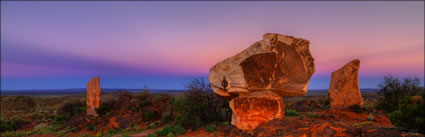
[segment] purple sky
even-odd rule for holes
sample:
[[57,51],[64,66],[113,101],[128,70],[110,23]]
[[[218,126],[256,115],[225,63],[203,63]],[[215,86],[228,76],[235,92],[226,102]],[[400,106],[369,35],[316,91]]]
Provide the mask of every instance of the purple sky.
[[209,2],[141,2],[95,1],[85,2],[81,1],[45,2],[2,2],[1,2],[1,90],[76,88],[83,88],[92,76],[101,76],[101,86],[105,88],[142,88],[146,85],[154,89],[183,89],[183,85],[194,77],[208,77],[209,68],[216,63],[241,51],[262,38],[263,33],[280,33],[310,40],[310,51],[315,59],[316,71],[310,83],[310,89],[325,89],[329,87],[330,73],[353,59],[361,59],[360,88],[375,88],[385,74],[392,74],[398,77],[417,76],[423,80],[424,74],[424,2],[284,2],[223,2],[219,1]]

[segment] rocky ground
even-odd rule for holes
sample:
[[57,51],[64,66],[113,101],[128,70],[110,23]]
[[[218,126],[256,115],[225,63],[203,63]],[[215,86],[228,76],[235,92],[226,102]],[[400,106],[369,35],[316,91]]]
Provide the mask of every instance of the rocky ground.
[[[314,137],[321,136],[360,136],[373,137],[380,136],[384,137],[401,136],[424,136],[420,134],[404,133],[394,128],[387,116],[383,111],[376,110],[372,107],[374,104],[375,96],[371,94],[364,94],[365,102],[364,107],[359,108],[339,109],[330,109],[326,96],[308,96],[292,98],[285,98],[286,109],[284,118],[279,120],[274,120],[263,124],[251,131],[242,131],[229,124],[231,122],[216,123],[213,131],[207,126],[202,127],[195,130],[190,129],[186,129],[184,134],[172,134],[175,136],[229,136],[234,137],[239,136],[243,137],[262,136]],[[122,107],[113,111],[108,115],[104,115],[97,117],[88,116],[83,113],[74,116],[62,126],[55,127],[54,118],[54,110],[53,106],[60,104],[68,99],[74,99],[79,97],[60,97],[36,98],[34,102],[29,101],[25,104],[32,106],[30,111],[24,109],[25,103],[17,105],[13,109],[11,104],[4,101],[12,101],[17,97],[2,97],[2,119],[14,115],[19,116],[27,122],[14,132],[5,132],[0,135],[5,136],[26,136],[39,137],[68,136],[131,136],[135,137],[140,136],[147,136],[155,133],[171,123],[164,122],[160,117],[150,121],[143,117],[143,112],[133,111],[127,107],[124,97],[116,104]],[[152,106],[153,107],[148,109],[154,112],[164,113],[167,108],[166,103],[172,97],[159,95],[157,102],[163,102]],[[42,104],[49,101],[54,103]]]

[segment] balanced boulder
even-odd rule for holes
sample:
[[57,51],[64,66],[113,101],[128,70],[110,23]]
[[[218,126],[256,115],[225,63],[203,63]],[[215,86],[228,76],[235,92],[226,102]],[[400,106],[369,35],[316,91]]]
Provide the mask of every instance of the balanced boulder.
[[309,51],[309,41],[304,39],[272,33],[268,33],[263,36],[263,40],[257,42],[241,52],[214,65],[210,70],[209,79],[213,91],[220,96],[229,97],[240,93],[244,93],[270,90],[282,96],[291,96],[306,95],[310,79],[315,71],[314,60]]
[[269,121],[273,119],[281,119],[284,115],[284,104],[282,96],[293,96],[306,95],[310,79],[315,71],[314,60],[309,50],[309,41],[304,39],[273,33],[268,33],[263,35],[263,40],[256,42],[248,48],[235,55],[220,62],[213,66],[210,70],[209,81],[214,92],[218,95],[231,100],[230,103],[233,113],[232,118],[232,124],[242,130],[252,130],[261,124]]
[[328,94],[329,96],[329,101],[331,108],[345,108],[350,107],[357,104],[361,106],[363,105],[363,101],[358,82],[359,80],[358,76],[359,72],[360,64],[360,60],[356,59],[355,59],[345,65],[341,68],[334,72],[332,72],[329,90]]
[[99,77],[94,77],[96,78],[92,78],[87,84],[87,89],[86,87],[87,93],[87,105],[86,110],[87,108],[87,114],[89,115],[98,116],[96,112],[96,110],[100,105],[101,90],[100,86],[100,82]]

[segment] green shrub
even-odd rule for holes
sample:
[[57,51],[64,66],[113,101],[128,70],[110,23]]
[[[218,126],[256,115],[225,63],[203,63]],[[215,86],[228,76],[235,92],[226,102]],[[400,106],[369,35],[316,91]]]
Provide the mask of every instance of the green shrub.
[[185,132],[184,126],[183,128],[181,125],[177,124],[176,126],[175,124],[172,130],[176,135],[183,135]]
[[113,129],[108,129],[107,132],[107,134],[114,134],[116,131]]
[[424,87],[420,86],[420,81],[417,77],[411,78],[406,78],[402,81],[390,75],[384,77],[384,81],[378,85],[380,89],[378,93],[380,97],[378,101],[377,109],[382,109],[388,112],[392,112],[389,114],[389,118],[394,125],[399,129],[403,131],[409,131],[416,132],[425,133],[425,107],[423,102],[413,102],[410,97],[417,95],[421,95],[423,100],[425,100],[425,94]]
[[185,127],[194,129],[207,124],[219,122],[230,121],[231,117],[231,110],[229,106],[227,101],[214,94],[208,82],[202,78],[193,80],[184,87],[188,90],[186,91],[183,97],[179,97],[175,98],[171,101],[172,109],[177,112],[177,115],[174,122],[181,125]]
[[149,120],[151,121],[151,119],[152,121],[155,115],[155,113],[153,111],[149,110],[148,110],[144,112],[144,117]]
[[175,135],[174,134],[170,132],[171,133],[167,134],[167,137],[175,137]]
[[288,109],[285,111],[285,115],[288,116],[298,116],[301,114],[294,109]]
[[156,131],[155,133],[160,136],[165,136],[169,134],[170,133],[172,133],[172,129],[174,129],[169,125],[164,126],[161,130]]
[[155,123],[151,123],[150,122],[149,127],[152,129],[156,128],[156,124]]
[[207,131],[211,133],[215,132],[216,130],[216,125],[211,125],[207,127]]
[[153,103],[152,95],[150,94],[147,88],[146,87],[144,91],[140,93],[135,96],[135,105],[136,103],[139,109],[140,107],[140,110],[144,110],[142,109],[147,106],[151,106]]
[[109,105],[103,104],[102,104],[96,109],[96,113],[100,115],[104,115],[108,113],[108,111],[109,113],[111,109]]
[[314,115],[310,113],[309,113],[306,115],[310,118],[314,118],[316,116]]
[[54,119],[55,121],[54,125],[55,124],[60,125],[62,124],[65,124],[66,122],[69,118],[69,117],[61,115],[56,115]]
[[148,134],[148,137],[157,137],[157,135],[155,134]]
[[363,108],[358,104],[356,104],[350,107],[352,111],[356,112],[357,113],[362,113],[363,112]]
[[90,124],[88,125],[87,126],[87,130],[90,131],[94,131],[95,129],[94,124]]
[[71,100],[66,102],[59,106],[59,107],[56,111],[57,115],[64,116],[61,118],[66,118],[60,120],[66,121],[70,118],[76,114],[81,112],[85,112],[87,110],[83,109],[86,107],[86,104],[78,99],[73,99]]
[[15,126],[16,125],[12,124],[14,123],[8,120],[3,120],[1,117],[0,120],[0,132],[11,131],[13,131]]
[[400,101],[405,98],[410,97],[408,96],[421,95],[424,91],[424,87],[421,87],[421,83],[419,78],[413,77],[415,78],[406,78],[402,81],[397,78],[392,76],[393,75],[386,75],[388,76],[384,76],[384,81],[378,84],[379,90],[377,93],[381,96],[380,97],[378,101],[377,109],[381,109],[386,111],[388,112],[392,112],[398,109],[400,105]]
[[[399,109],[389,114],[389,118],[394,125],[398,128],[404,131],[419,132],[423,134],[425,133],[425,107],[424,103],[412,102],[409,98],[405,98],[405,99],[401,101]],[[424,95],[422,95],[422,99],[425,99]]]

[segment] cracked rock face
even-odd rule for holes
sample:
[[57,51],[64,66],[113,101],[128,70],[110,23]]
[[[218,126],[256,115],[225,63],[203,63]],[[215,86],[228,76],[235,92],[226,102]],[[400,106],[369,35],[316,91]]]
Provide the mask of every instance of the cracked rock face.
[[219,95],[225,97],[230,97],[246,93],[260,91],[272,91],[282,96],[291,96],[306,95],[310,79],[315,71],[314,60],[309,50],[309,41],[304,39],[287,36],[280,34],[268,33],[263,36],[263,40],[256,42],[248,48],[235,55],[220,62],[213,66],[210,70],[209,81],[214,92]]
[[100,86],[100,82],[99,77],[94,77],[96,78],[92,78],[87,84],[87,109],[86,107],[88,116],[89,115],[98,116],[96,112],[96,110],[100,105],[101,90]]
[[360,105],[361,106],[363,105],[363,101],[359,86],[358,80],[358,76],[360,65],[360,60],[356,59],[355,59],[345,65],[341,68],[332,73],[329,90],[328,94],[329,96],[329,101],[331,108],[343,108],[350,107],[356,104]]
[[229,103],[230,107],[233,111],[232,118],[232,124],[242,130],[252,130],[254,129],[263,123],[267,122],[273,119],[282,119],[284,115],[285,111],[285,106],[282,97],[273,92],[269,91],[265,91],[263,92],[253,92],[246,95],[240,96],[232,99]]

